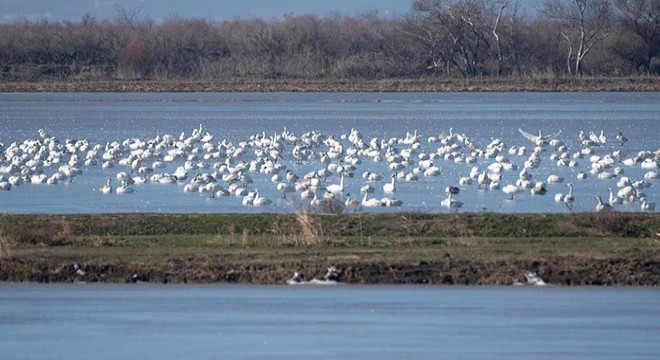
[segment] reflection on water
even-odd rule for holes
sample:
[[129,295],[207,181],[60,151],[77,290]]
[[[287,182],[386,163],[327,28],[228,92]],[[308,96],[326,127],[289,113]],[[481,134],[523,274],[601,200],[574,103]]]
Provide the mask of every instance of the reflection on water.
[[[324,156],[339,148],[341,154],[330,161],[336,165],[342,159],[355,163],[354,177],[347,178],[343,192],[361,200],[360,190],[367,182],[363,173],[379,174],[383,178],[370,183],[376,191],[369,197],[395,197],[403,202],[402,207],[362,209],[366,211],[479,212],[546,212],[595,211],[597,194],[607,201],[609,187],[619,190],[617,184],[625,175],[632,183],[642,181],[651,168],[641,168],[640,161],[629,167],[622,162],[638,156],[640,151],[650,151],[643,156],[652,158],[660,146],[657,135],[660,131],[660,93],[269,93],[265,94],[205,93],[98,94],[90,93],[0,94],[0,143],[4,144],[0,168],[4,168],[17,158],[24,160],[19,167],[23,177],[43,174],[50,177],[58,170],[57,164],[31,171],[24,164],[38,153],[24,148],[19,152],[5,152],[13,142],[40,140],[39,128],[63,146],[69,140],[87,139],[87,149],[75,148],[81,161],[96,144],[104,150],[116,142],[120,149],[111,160],[112,167],[101,168],[103,150],[97,153],[97,165],[81,166],[83,173],[71,183],[65,181],[53,186],[32,183],[14,187],[11,191],[0,191],[0,211],[12,213],[80,213],[135,212],[200,213],[227,212],[291,212],[309,202],[292,193],[284,200],[272,179],[273,173],[262,168],[269,160],[294,172],[299,178],[328,166],[320,162]],[[181,149],[184,153],[161,168],[153,168],[154,173],[174,173],[179,166],[187,166],[189,178],[174,185],[135,184],[135,193],[126,196],[104,195],[98,191],[99,185],[123,171],[136,176],[127,160],[132,152],[144,150],[169,133],[173,140],[190,137],[201,122],[205,132],[214,136],[211,150],[198,141],[181,146],[173,141],[156,153],[142,159],[142,165],[150,167],[172,149]],[[546,195],[533,197],[527,187],[512,199],[500,190],[479,190],[475,168],[493,174],[498,154],[508,159],[508,166],[501,171],[500,186],[516,183],[535,146],[518,132],[519,127],[533,134],[562,132],[557,138],[564,146],[547,146],[539,155],[538,167],[530,168],[531,182],[545,181]],[[259,190],[261,196],[271,199],[274,203],[266,207],[244,206],[241,197],[210,197],[208,193],[185,193],[182,188],[199,172],[221,176],[241,162],[254,165],[247,191]],[[311,154],[305,161],[297,162],[293,154],[294,144],[280,141],[279,154],[271,154],[272,146],[255,146],[255,136],[267,138],[285,133],[285,129],[300,140],[304,133],[317,132],[325,142],[303,149]],[[638,191],[636,201],[614,206],[617,211],[639,211],[642,192],[652,202],[658,200],[657,180],[650,179]],[[578,156],[585,148],[578,135],[581,128],[587,138],[591,131],[605,136],[606,144],[588,147],[591,153]],[[461,192],[455,198],[464,205],[456,210],[441,207],[447,185],[459,186]],[[568,182],[573,183],[575,200],[570,211],[564,203],[553,201],[556,193],[566,194]],[[395,194],[384,194],[383,187],[394,171],[400,174]],[[240,156],[217,150],[224,144],[245,148]],[[352,129],[360,130],[362,146],[348,140]],[[423,176],[428,166],[437,166],[440,175],[432,177]],[[621,147],[615,137],[621,131],[630,141]],[[333,172],[323,185],[339,184],[338,175]],[[419,143],[405,142],[406,136],[417,131]],[[379,156],[365,155],[372,144],[378,146]],[[564,178],[563,183],[547,183],[550,174]],[[392,170],[390,161],[404,162],[402,170]],[[61,156],[60,163],[69,162],[72,154],[70,150]],[[334,139],[340,147],[329,148],[327,139]],[[404,175],[416,175],[420,180],[408,182]],[[567,164],[572,160],[575,166],[559,166],[562,156]],[[583,181],[576,178],[580,171],[588,175]],[[145,144],[139,149],[127,147],[140,142]],[[450,134],[458,136],[451,141],[442,143]],[[227,182],[218,181],[219,187],[228,188]],[[487,157],[485,150],[499,149]],[[264,160],[253,163],[261,152]],[[597,173],[613,174],[611,178]]]
[[656,289],[635,288],[491,287],[375,287],[341,286],[324,287],[244,286],[78,285],[42,285],[0,284],[0,346],[4,358],[19,360],[41,358],[55,359],[76,358],[114,359],[121,358],[159,359],[256,359],[265,358],[288,359],[335,359],[339,357],[378,359],[423,359],[436,358],[459,359],[487,358],[492,359],[657,359],[660,353],[657,340],[660,335],[660,292]]

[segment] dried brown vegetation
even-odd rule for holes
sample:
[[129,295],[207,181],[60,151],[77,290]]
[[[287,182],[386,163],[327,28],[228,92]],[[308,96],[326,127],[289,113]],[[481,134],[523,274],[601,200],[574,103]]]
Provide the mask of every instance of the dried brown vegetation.
[[[540,214],[463,214],[437,215],[410,213],[380,214],[321,215],[301,210],[292,215],[261,214],[175,215],[138,214],[122,215],[0,215],[1,234],[0,280],[25,281],[94,281],[115,282],[134,281],[133,274],[141,281],[170,282],[217,282],[282,283],[295,271],[303,271],[307,277],[322,276],[327,266],[334,265],[345,269],[346,281],[357,283],[507,284],[520,280],[525,271],[536,270],[548,281],[558,284],[660,285],[660,217],[655,214],[614,213]],[[72,268],[75,262],[88,274],[80,278]]]

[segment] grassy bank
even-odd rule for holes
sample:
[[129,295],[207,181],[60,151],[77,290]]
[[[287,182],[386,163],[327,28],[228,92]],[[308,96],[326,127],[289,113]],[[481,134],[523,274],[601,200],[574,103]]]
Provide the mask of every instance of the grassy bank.
[[104,80],[83,79],[64,81],[22,82],[0,82],[0,92],[273,92],[277,91],[290,92],[311,92],[315,91],[340,92],[407,92],[488,91],[660,91],[660,77],[647,76],[629,77],[552,77],[535,76],[523,77],[448,78],[389,79],[375,80],[364,80],[360,79],[340,80],[327,79],[321,80],[236,79],[230,80]]
[[[334,265],[345,270],[345,281],[351,283],[509,284],[524,279],[523,274],[530,269],[539,272],[546,280],[556,284],[660,285],[660,216],[652,214],[583,214],[522,215],[487,214],[427,215],[423,214],[351,215],[160,215],[150,214],[128,215],[1,215],[0,223],[0,281],[70,282],[77,281],[127,282],[137,280],[155,282],[231,282],[272,284],[283,283],[295,271],[301,271],[309,278],[322,276],[327,266]],[[77,274],[74,265],[79,264],[85,275]]]

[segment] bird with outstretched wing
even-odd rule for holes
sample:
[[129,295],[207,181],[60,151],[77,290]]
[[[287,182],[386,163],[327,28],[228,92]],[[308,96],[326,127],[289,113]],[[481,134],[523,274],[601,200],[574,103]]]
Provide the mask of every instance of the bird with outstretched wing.
[[540,145],[548,142],[548,141],[553,139],[560,135],[561,131],[561,130],[555,133],[546,135],[543,135],[541,130],[539,130],[538,135],[534,135],[527,132],[519,128],[519,132],[527,139],[533,142],[538,145]]

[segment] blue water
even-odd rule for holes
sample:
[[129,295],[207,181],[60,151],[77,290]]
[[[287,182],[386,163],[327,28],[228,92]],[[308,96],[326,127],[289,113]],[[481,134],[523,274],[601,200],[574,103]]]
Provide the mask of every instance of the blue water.
[[[40,128],[61,141],[86,139],[91,145],[131,139],[147,140],[167,134],[189,136],[200,123],[213,136],[216,144],[225,139],[236,145],[256,134],[281,134],[285,128],[299,136],[313,130],[339,141],[348,149],[349,145],[343,137],[353,128],[360,131],[367,143],[371,139],[400,139],[417,130],[421,140],[419,149],[415,149],[408,171],[418,164],[417,155],[435,153],[441,144],[427,142],[427,137],[450,133],[465,134],[482,150],[494,138],[502,139],[507,148],[526,146],[530,152],[534,145],[519,134],[518,127],[533,133],[562,131],[558,139],[565,143],[569,155],[581,150],[577,130],[604,132],[608,140],[606,145],[593,148],[593,154],[603,156],[621,150],[619,161],[635,156],[639,151],[657,151],[660,147],[660,93],[240,93],[0,93],[0,141],[6,150],[11,143],[40,138],[37,133]],[[0,213],[114,213],[147,212],[176,213],[237,213],[266,212],[291,213],[307,204],[294,194],[285,199],[277,191],[270,174],[250,173],[254,183],[248,187],[275,202],[267,207],[244,206],[239,197],[217,198],[182,192],[185,180],[176,185],[138,185],[130,196],[102,195],[97,189],[106,179],[130,168],[116,164],[111,169],[102,169],[99,165],[82,168],[83,172],[74,182],[55,185],[25,184],[0,193]],[[615,178],[603,180],[589,174],[587,180],[577,180],[576,175],[580,170],[588,174],[591,167],[589,156],[579,159],[577,168],[559,167],[549,157],[558,151],[551,149],[543,153],[540,166],[530,171],[534,180],[545,180],[550,173],[562,176],[565,183],[547,185],[547,196],[532,196],[528,189],[512,201],[501,191],[478,190],[476,183],[462,186],[458,199],[465,204],[459,210],[448,210],[440,206],[446,185],[458,185],[459,178],[468,176],[473,165],[484,170],[496,160],[479,158],[474,165],[439,159],[434,162],[443,170],[438,177],[421,177],[418,182],[399,182],[395,197],[403,201],[401,208],[369,208],[362,211],[481,212],[547,212],[594,211],[596,194],[607,199],[608,191],[624,175],[633,181],[641,180],[648,170],[615,162],[612,167],[621,167],[624,172]],[[384,179],[371,184],[377,189],[371,197],[383,198],[382,186],[392,175],[384,159],[378,162],[365,158],[346,182],[345,193],[361,199],[360,188],[367,183],[360,175],[366,171],[380,173]],[[291,145],[285,144],[279,162],[301,177],[324,166],[317,160],[324,147],[312,149],[316,157],[302,164],[294,163]],[[503,172],[502,186],[516,180],[527,156],[514,156],[504,153],[518,169]],[[567,193],[567,182],[574,183],[575,201],[572,210],[553,200],[554,193]],[[650,187],[642,189],[649,200],[657,202],[660,198],[656,180],[650,180]],[[248,163],[255,158],[254,149],[249,147],[243,155],[231,161]],[[616,206],[617,211],[640,211],[639,201]],[[614,139],[620,130],[630,141],[622,148]],[[184,163],[181,159],[158,171],[171,173]],[[43,168],[44,174],[51,176],[58,168]],[[326,183],[339,183],[338,176],[334,174]],[[208,161],[209,168],[198,171],[209,173],[213,171],[213,163]],[[0,159],[0,166],[7,165],[12,159]],[[399,151],[411,146],[398,144],[394,147]]]
[[60,359],[83,358],[106,359],[332,359],[340,358],[385,359],[655,359],[660,358],[660,291],[652,288],[479,287],[355,286],[305,287],[270,286],[72,285],[4,284],[0,284],[0,359]]

